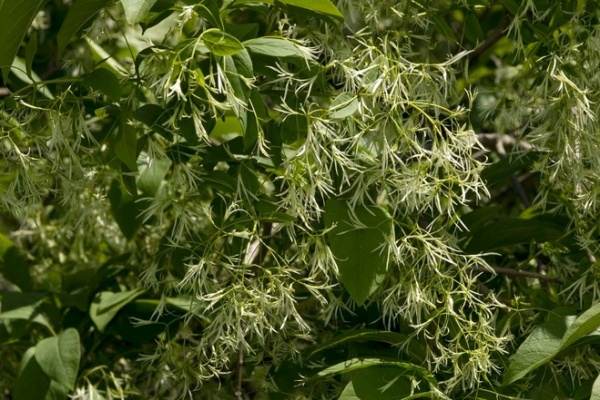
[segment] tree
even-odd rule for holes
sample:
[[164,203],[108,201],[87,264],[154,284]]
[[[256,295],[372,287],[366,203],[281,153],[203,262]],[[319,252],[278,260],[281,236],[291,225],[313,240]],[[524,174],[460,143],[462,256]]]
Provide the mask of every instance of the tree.
[[97,0],[0,2],[1,133],[0,336],[0,384],[9,398],[272,398],[398,399],[403,398],[600,398],[598,339],[598,218],[600,162],[598,157],[599,57],[598,3],[594,1],[494,0],[457,1],[155,0],[106,2]]

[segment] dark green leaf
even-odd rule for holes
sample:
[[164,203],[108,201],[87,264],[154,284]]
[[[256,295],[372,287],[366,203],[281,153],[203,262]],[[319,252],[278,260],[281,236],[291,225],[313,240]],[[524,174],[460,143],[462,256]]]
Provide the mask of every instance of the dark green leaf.
[[557,240],[561,238],[565,235],[564,226],[546,219],[529,219],[509,218],[485,226],[479,230],[472,232],[472,237],[465,250],[470,253],[487,252],[503,247],[523,243],[527,243],[534,240],[538,243],[542,243]]
[[112,102],[118,102],[121,98],[121,85],[118,78],[110,70],[103,68],[96,69],[90,74],[85,77],[83,84],[90,87],[93,90],[98,91],[107,96]]
[[127,22],[131,24],[135,24],[142,20],[150,10],[154,4],[158,0],[121,0],[122,5],[123,5]]
[[112,183],[108,193],[108,197],[111,204],[111,208],[113,216],[119,227],[126,238],[131,239],[141,224],[140,211],[141,211],[142,203],[132,196],[118,179],[115,179]]
[[0,271],[5,279],[18,286],[21,290],[26,291],[30,290],[32,287],[29,266],[25,258],[8,237],[1,233],[0,234]]
[[137,134],[135,129],[131,124],[128,118],[129,114],[125,109],[122,116],[119,132],[114,147],[114,152],[118,159],[126,165],[130,172],[137,172]]
[[376,341],[383,342],[395,345],[405,342],[407,339],[407,335],[395,332],[375,330],[373,329],[361,329],[359,330],[349,330],[337,336],[333,339],[315,348],[310,354],[311,357],[317,353],[349,342]]
[[466,11],[466,16],[464,28],[464,33],[468,40],[475,44],[482,42],[485,38],[483,31],[479,23],[478,18],[470,9]]
[[228,193],[235,193],[237,189],[237,183],[235,179],[230,176],[225,172],[216,170],[209,173],[202,177],[202,181],[206,183],[221,192]]
[[[381,400],[389,400],[404,399],[408,397],[412,394],[413,390],[410,378],[414,375],[409,373],[408,375],[404,369],[391,366],[375,366],[364,369],[358,371],[352,375],[353,388],[356,396],[362,400],[374,399]],[[421,384],[415,391],[417,393],[427,388],[425,384]]]
[[79,335],[76,329],[68,328],[56,337],[46,338],[36,344],[35,351],[35,357],[40,367],[48,377],[73,391],[76,379],[79,367],[80,351],[80,346]]
[[57,35],[58,49],[58,54],[62,54],[71,38],[97,14],[101,9],[107,5],[107,0],[75,0],[70,7],[66,17],[61,26]]
[[0,67],[4,82],[8,82],[8,74],[14,59],[16,56],[21,43],[39,8],[46,1],[42,0],[5,0],[0,2],[0,42]]
[[412,375],[418,375],[427,381],[430,385],[435,386],[436,382],[434,377],[427,369],[414,364],[399,361],[380,358],[353,358],[334,365],[323,370],[308,379],[309,381],[317,379],[329,377],[340,374],[345,374],[350,372],[357,371],[367,368],[374,367],[394,367],[404,371]]
[[201,38],[208,49],[214,54],[218,56],[232,56],[244,50],[244,46],[233,36],[218,29],[213,28],[205,31],[201,36]]
[[451,41],[457,43],[458,41],[452,29],[448,24],[445,19],[434,13],[431,13],[429,16],[431,19],[438,32]]
[[336,259],[340,274],[340,279],[349,294],[358,305],[362,305],[369,296],[377,289],[384,278],[387,270],[388,256],[387,244],[393,234],[391,218],[387,212],[380,207],[372,206],[358,206],[352,209],[347,202],[338,200],[329,200],[325,207],[325,221],[327,228],[331,229],[328,233],[331,250]]
[[482,179],[486,182],[489,187],[496,185],[511,174],[530,167],[535,161],[539,160],[541,153],[537,152],[529,152],[520,156],[506,157],[486,167],[481,174]]
[[169,119],[169,115],[167,111],[160,106],[155,104],[145,104],[133,113],[133,117],[137,120],[143,123],[169,141],[173,139],[172,133],[163,126]]
[[26,47],[25,52],[25,56],[26,72],[28,77],[32,78],[32,69],[33,61],[35,57],[37,51],[38,45],[38,32],[34,31],[31,35]]
[[44,372],[41,368],[35,357],[35,347],[30,347],[24,354],[21,360],[21,365],[20,372],[14,387],[13,396],[14,400],[46,400],[50,387],[51,380]]

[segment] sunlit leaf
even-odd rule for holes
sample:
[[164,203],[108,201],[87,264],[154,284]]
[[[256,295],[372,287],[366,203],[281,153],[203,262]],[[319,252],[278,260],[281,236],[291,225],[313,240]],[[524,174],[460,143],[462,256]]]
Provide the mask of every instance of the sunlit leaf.
[[214,54],[218,56],[232,56],[238,53],[244,49],[244,46],[233,36],[218,29],[214,28],[213,29],[209,29],[203,32],[201,38],[208,49]]
[[90,307],[90,317],[100,332],[104,331],[106,327],[110,322],[122,308],[145,292],[143,289],[136,289],[122,292],[100,292]]
[[127,22],[131,24],[135,24],[141,21],[146,15],[150,10],[157,0],[121,0],[124,9]]
[[68,328],[56,337],[44,339],[37,344],[35,348],[35,357],[40,367],[48,377],[73,391],[78,372],[80,357],[80,346],[79,335],[76,329]]

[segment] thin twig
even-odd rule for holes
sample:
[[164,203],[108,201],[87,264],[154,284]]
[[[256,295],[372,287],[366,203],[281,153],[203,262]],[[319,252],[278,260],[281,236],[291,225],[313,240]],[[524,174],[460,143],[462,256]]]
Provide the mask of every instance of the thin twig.
[[486,39],[475,48],[468,56],[468,60],[472,61],[478,58],[479,56],[492,47],[504,36],[508,29],[509,28],[504,28],[495,31]]
[[244,353],[241,345],[238,350],[237,371],[237,382],[235,395],[238,400],[244,400],[243,391],[243,377],[244,357]]
[[[536,278],[548,282],[552,282],[562,284],[563,282],[558,278],[552,277],[542,274],[535,272],[526,271],[503,267],[491,267],[493,271],[499,274],[510,276]],[[490,272],[488,268],[474,266],[470,268],[477,272]]]

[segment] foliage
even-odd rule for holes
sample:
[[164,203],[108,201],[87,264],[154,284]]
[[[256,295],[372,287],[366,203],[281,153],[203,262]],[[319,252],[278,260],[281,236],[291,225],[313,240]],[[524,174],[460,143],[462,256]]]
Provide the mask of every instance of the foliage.
[[600,106],[600,11],[596,1],[497,0],[425,1],[405,0],[133,0],[5,1],[0,7],[0,63],[2,78],[0,108],[0,358],[0,385],[11,399],[233,398],[238,399],[322,398],[361,399],[446,398],[600,398],[598,219],[600,162],[597,114]]

